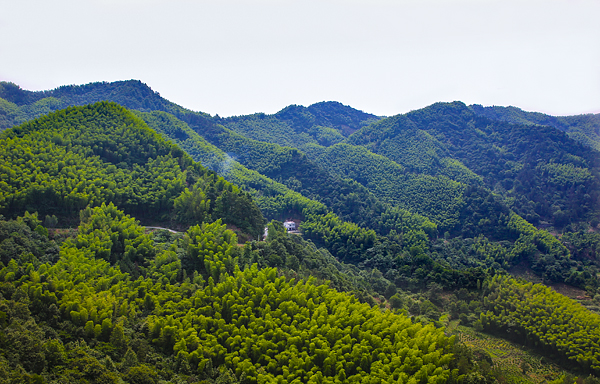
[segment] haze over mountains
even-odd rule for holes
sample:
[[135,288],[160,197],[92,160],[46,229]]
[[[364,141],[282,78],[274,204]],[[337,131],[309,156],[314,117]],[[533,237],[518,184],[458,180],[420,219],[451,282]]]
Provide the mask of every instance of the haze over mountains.
[[[0,210],[5,228],[19,227],[21,241],[10,230],[0,231],[4,299],[14,301],[12,292],[27,285],[32,301],[46,312],[34,313],[37,323],[62,324],[101,351],[106,342],[119,350],[108,353],[123,365],[127,350],[141,355],[139,343],[151,343],[155,356],[177,374],[211,381],[231,374],[241,382],[310,380],[317,371],[335,381],[373,377],[464,382],[486,364],[471,357],[459,370],[460,351],[432,328],[427,328],[428,340],[438,337],[439,347],[429,369],[402,358],[398,366],[391,363],[399,350],[379,348],[376,339],[390,337],[381,329],[366,329],[349,334],[349,346],[363,339],[370,347],[356,354],[377,356],[369,360],[344,355],[344,344],[334,348],[335,340],[347,334],[334,312],[355,304],[320,288],[321,292],[283,281],[290,277],[328,279],[332,288],[352,293],[361,301],[420,317],[414,319],[440,327],[443,312],[465,325],[508,337],[520,334],[532,348],[547,348],[551,357],[569,369],[598,374],[597,346],[580,340],[599,338],[592,324],[600,324],[594,295],[599,292],[600,236],[597,232],[600,214],[600,115],[555,117],[508,107],[485,107],[458,102],[438,103],[404,114],[383,118],[334,102],[320,102],[307,107],[291,105],[270,116],[262,113],[224,118],[186,109],[162,98],[140,81],[64,86],[51,91],[29,92],[12,83],[0,82]],[[295,374],[281,335],[274,338],[258,320],[282,315],[269,312],[288,300],[285,289],[295,297],[308,289],[312,302],[330,309],[332,334],[299,336],[310,324],[294,333],[283,323],[266,327],[298,338],[297,353],[305,360]],[[108,268],[123,289],[111,297],[115,304],[77,306],[66,296],[91,298],[84,289],[51,300],[51,289],[30,273],[37,273],[71,287],[61,268],[70,268],[73,259],[95,270]],[[587,292],[586,309],[558,294],[505,277],[523,270],[544,284],[565,284]],[[187,231],[183,238],[146,235],[128,214],[147,224],[159,224]],[[548,298],[543,304],[557,324],[550,332],[544,319],[530,318],[528,309],[537,294]],[[261,349],[240,354],[234,332],[243,336],[250,325],[260,337]],[[33,211],[49,226],[82,224],[70,240],[48,238],[47,231]],[[105,319],[122,324],[131,342],[115,341],[105,328]],[[294,220],[300,224],[302,237],[287,235],[278,221]],[[394,324],[405,320],[380,318],[378,313],[355,307],[362,317]],[[130,382],[145,369],[131,363],[120,371]],[[16,351],[5,365],[10,373],[27,352]],[[581,324],[581,337],[569,338],[565,327]],[[203,313],[210,299],[223,304]],[[60,306],[62,313],[50,315],[49,303]],[[233,300],[234,285],[248,288]],[[249,299],[260,313],[245,313]],[[268,241],[258,241],[268,221]],[[268,304],[260,296],[273,284]],[[85,322],[92,310],[106,314]],[[284,306],[307,305],[304,297]],[[179,299],[190,312],[175,311]],[[200,333],[211,326],[216,338]],[[110,289],[97,280],[96,292]],[[124,321],[130,304],[134,320]],[[528,298],[510,308],[514,297]],[[171,298],[162,297],[162,290],[174,292]],[[189,320],[202,312],[206,320]],[[398,349],[407,340],[397,335]],[[319,310],[310,307],[311,316],[319,316]],[[136,331],[144,321],[150,329]],[[163,380],[169,375],[155,366]],[[418,348],[436,348],[424,342]],[[558,314],[561,304],[569,311]]]

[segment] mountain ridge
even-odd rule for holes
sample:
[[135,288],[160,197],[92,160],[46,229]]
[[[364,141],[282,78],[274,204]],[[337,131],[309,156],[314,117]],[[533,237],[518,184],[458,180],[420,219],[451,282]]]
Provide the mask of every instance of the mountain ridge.
[[569,136],[582,143],[595,149],[600,151],[600,114],[585,114],[566,116],[554,116],[537,112],[528,112],[514,106],[504,107],[498,106],[484,107],[480,105],[474,104],[469,107],[476,113],[494,120],[506,121],[512,123],[530,125],[544,125],[551,126],[566,132]]
[[[597,167],[589,161],[565,151],[580,150],[570,145],[540,145],[529,149],[532,157],[550,148],[561,156],[557,164],[547,159],[539,164],[535,161],[529,165],[515,157],[511,151],[521,151],[512,138],[500,143],[493,138],[507,130],[525,138],[528,132],[526,126],[503,125],[476,114],[462,102],[436,103],[430,107],[374,121],[360,120],[372,116],[335,102],[318,103],[310,107],[294,106],[280,111],[296,128],[272,115],[257,114],[230,119],[214,118],[178,107],[167,112],[169,101],[161,101],[162,112],[171,114],[225,154],[231,151],[239,153],[247,169],[268,173],[270,178],[285,184],[291,190],[303,192],[303,183],[312,182],[311,175],[329,175],[342,181],[349,176],[346,170],[331,166],[351,151],[328,152],[327,161],[323,161],[326,149],[335,147],[319,145],[309,133],[317,120],[311,109],[319,113],[331,109],[358,116],[354,124],[367,124],[346,138],[333,127],[323,127],[335,131],[341,141],[366,148],[361,153],[362,159],[353,166],[366,175],[369,161],[383,165],[374,154],[383,155],[403,167],[400,172],[390,163],[392,174],[398,174],[405,179],[404,184],[392,183],[393,187],[384,193],[374,184],[364,179],[362,184],[351,179],[347,194],[338,193],[328,197],[320,192],[310,195],[346,219],[367,228],[377,228],[385,236],[394,227],[381,224],[388,213],[398,208],[434,219],[442,233],[449,231],[451,236],[501,235],[499,239],[514,239],[506,227],[508,210],[513,210],[534,223],[547,220],[561,228],[590,218],[585,209],[597,210],[596,196],[585,193],[585,185],[598,180],[587,167]],[[271,133],[254,122],[272,118],[287,129],[280,138],[304,137],[307,141],[287,149],[277,144],[277,137],[262,143],[240,134],[230,121],[244,122],[249,131]],[[252,193],[264,209],[281,214],[293,207],[319,206],[306,202],[301,204],[288,192],[273,199],[271,194],[275,185],[263,179],[261,187]],[[146,85],[134,81],[109,85],[99,84],[87,88],[95,90],[92,99],[100,97],[102,87],[106,87],[105,96],[139,94],[130,91],[129,87],[140,87],[151,93]],[[262,160],[299,150],[303,154],[283,168],[275,163],[272,168]],[[543,204],[543,197],[556,191],[561,197],[573,187],[579,200],[555,200],[552,206]],[[568,139],[543,126],[545,140],[558,142]],[[280,172],[295,168],[307,174],[303,181]],[[225,159],[202,143],[205,148],[201,151],[206,159]],[[306,167],[301,160],[308,157],[322,162]],[[532,184],[545,182],[543,191],[533,190]],[[303,217],[301,208],[296,208],[293,217]],[[441,196],[451,198],[451,203],[440,203]],[[130,102],[134,106],[144,105],[143,99]],[[343,121],[343,116],[318,121]],[[320,182],[320,186],[332,188],[332,182]],[[487,186],[481,185],[481,175],[486,175]],[[121,94],[113,89],[118,86],[126,86]],[[410,132],[409,136],[399,138],[398,132]],[[78,94],[78,101],[84,100],[86,95]],[[316,165],[315,172],[304,172]],[[86,88],[68,88],[84,92]],[[259,179],[252,176],[254,187]],[[161,98],[153,92],[152,99]],[[297,136],[296,129],[305,131]],[[400,199],[390,199],[395,193]],[[259,156],[245,156],[254,152]],[[523,148],[529,148],[524,140]],[[297,118],[292,114],[299,111]],[[227,155],[225,163],[231,160]]]
[[[98,91],[107,87],[111,88],[110,99],[127,107],[146,112],[159,109],[170,113],[175,111],[179,113],[193,111],[182,107],[161,97],[159,93],[154,91],[146,84],[138,80],[123,80],[112,82],[92,82],[81,85],[64,85],[51,90],[31,91],[23,89],[15,83],[0,80],[0,98],[19,107],[39,103],[26,119],[5,119],[10,106],[0,105],[0,116],[4,115],[4,119],[0,119],[0,130],[4,129],[47,112],[68,106],[59,99],[63,97],[71,97],[77,101],[68,105],[82,105],[107,99],[98,95],[90,98],[89,94],[98,93]],[[577,140],[600,150],[600,114],[586,114],[559,116],[550,115],[538,112],[528,112],[513,106],[483,106],[479,104],[472,104],[467,107],[477,114],[491,119],[529,125],[548,125],[567,132]],[[254,114],[266,117],[275,116],[293,124],[295,119],[287,118],[289,110],[298,109],[309,112],[309,116],[299,121],[298,128],[307,128],[307,121],[315,120],[315,126],[324,123],[326,127],[337,126],[339,132],[342,124],[350,128],[343,136],[348,136],[362,126],[385,117],[375,115],[352,108],[336,101],[320,101],[306,107],[292,104],[271,115],[262,113]],[[321,119],[324,111],[332,108],[347,111],[345,119]],[[193,113],[219,121],[239,118],[247,115],[224,117],[212,116],[202,111]]]

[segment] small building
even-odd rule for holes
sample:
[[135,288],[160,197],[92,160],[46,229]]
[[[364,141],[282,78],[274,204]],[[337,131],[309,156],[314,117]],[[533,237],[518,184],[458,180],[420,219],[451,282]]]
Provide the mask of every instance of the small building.
[[283,226],[287,229],[285,230],[289,231],[287,232],[296,230],[296,223],[293,221],[288,220],[283,223]]

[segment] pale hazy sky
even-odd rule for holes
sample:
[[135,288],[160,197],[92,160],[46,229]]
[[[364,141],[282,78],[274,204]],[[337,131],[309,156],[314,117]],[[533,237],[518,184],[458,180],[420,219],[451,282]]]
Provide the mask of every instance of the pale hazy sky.
[[388,116],[423,107],[437,101],[461,100],[468,104],[513,105],[529,110],[559,115],[600,112],[600,0],[339,0],[100,0],[0,0],[0,80],[11,81],[31,90],[51,89],[61,85],[132,79],[139,79],[168,99],[189,109],[225,116],[262,112],[273,113],[290,104],[308,105],[319,101],[334,100],[371,113]]

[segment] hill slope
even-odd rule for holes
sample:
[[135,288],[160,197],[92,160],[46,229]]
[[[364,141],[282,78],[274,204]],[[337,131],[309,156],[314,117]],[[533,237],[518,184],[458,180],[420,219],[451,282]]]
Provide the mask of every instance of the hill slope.
[[[425,227],[430,228],[428,221],[418,217],[411,218],[414,214],[393,208],[381,202],[358,183],[348,180],[344,180],[313,163],[301,151],[248,139],[218,124],[218,119],[212,119],[207,115],[186,110],[160,98],[145,85],[135,81],[108,83],[101,83],[64,87],[41,94],[20,91],[31,100],[44,100],[50,97],[60,97],[63,103],[75,103],[105,98],[122,101],[125,106],[133,108],[149,105],[160,109],[152,112],[141,112],[140,116],[167,138],[184,146],[195,159],[206,164],[229,180],[244,186],[254,197],[267,217],[282,219],[293,217],[303,219],[306,213],[319,214],[332,210],[344,220],[350,220],[361,226],[367,226],[384,235],[394,228],[419,234],[404,237],[411,240],[405,244],[422,243],[422,239],[427,237],[420,225],[414,228],[407,227],[405,222],[425,222]],[[346,113],[362,116],[360,112],[332,103],[325,103],[327,107],[332,105]],[[142,100],[139,95],[148,95],[148,102]],[[258,170],[268,175],[261,175],[253,170]],[[319,241],[318,235],[314,232],[315,240]],[[228,155],[235,155],[238,161]],[[31,104],[23,104],[24,109]],[[346,123],[356,125],[351,120]]]
[[232,130],[246,137],[265,142],[304,149],[308,146],[315,145],[329,146],[339,142],[360,128],[378,120],[377,116],[363,112],[337,102],[320,102],[307,107],[292,105],[285,108],[273,115],[257,114],[245,116],[239,116],[220,119],[219,123]]
[[[306,108],[293,106],[274,119],[307,138],[303,148],[290,148],[249,138],[223,125],[221,119],[183,109],[166,101],[137,81],[69,87],[42,94],[10,90],[12,112],[35,113],[34,105],[52,107],[52,96],[64,104],[112,96],[139,109],[132,113],[112,103],[70,108],[5,131],[0,136],[4,168],[0,174],[4,214],[19,218],[0,223],[0,376],[16,381],[99,381],[252,382],[273,381],[327,382],[380,379],[386,381],[493,382],[497,371],[484,370],[486,377],[477,376],[469,349],[457,348],[441,332],[444,312],[465,324],[511,337],[513,333],[553,346],[552,356],[570,368],[597,373],[599,367],[592,357],[598,333],[591,326],[570,337],[571,315],[577,324],[598,323],[598,315],[546,292],[551,304],[541,310],[531,297],[542,288],[493,277],[515,267],[530,268],[545,282],[566,282],[587,289],[590,297],[598,293],[598,236],[585,224],[597,211],[597,155],[553,128],[509,124],[479,116],[461,103],[442,103],[366,125],[368,117],[332,102]],[[267,241],[238,246],[237,239],[221,222],[262,231],[262,217],[248,195],[194,162],[167,138],[253,194],[265,213],[301,216],[303,236],[332,252],[287,234],[280,223],[270,222]],[[205,221],[182,234],[146,235],[136,222],[110,203],[116,202],[140,217],[162,215],[184,225]],[[79,232],[70,240],[43,227],[36,216],[21,212],[29,208],[73,219],[78,204],[100,205],[81,210]],[[306,277],[311,274],[333,281],[331,285],[352,292],[373,305],[373,291],[381,308],[364,306],[346,295],[308,283],[296,283],[282,276]],[[566,232],[560,240],[528,222],[515,211],[542,225],[547,220]],[[560,339],[549,340],[547,309],[557,311],[564,313],[556,327]],[[320,143],[314,127],[325,127],[332,140]],[[544,200],[552,201],[551,216],[536,204]],[[571,198],[591,212],[583,213],[568,205]],[[410,210],[427,212],[440,226]],[[451,212],[454,225],[440,219]],[[457,200],[455,205],[445,203],[439,196]],[[56,236],[61,245],[60,253],[50,237]],[[449,230],[437,240],[437,229]],[[349,267],[334,258],[356,264]]]
[[491,119],[526,125],[542,125],[551,126],[567,133],[573,139],[597,150],[600,150],[600,114],[590,114],[571,116],[553,116],[536,112],[527,112],[519,108],[510,106],[506,107],[497,106],[485,107],[476,104],[469,107],[477,114]]
[[533,223],[546,221],[560,227],[572,222],[588,221],[598,213],[598,194],[600,190],[598,180],[599,154],[569,138],[565,133],[550,127],[517,125],[494,121],[477,115],[461,102],[449,103],[439,103],[423,109],[383,120],[363,129],[347,139],[349,144],[362,145],[374,152],[386,156],[409,169],[431,174],[444,169],[439,166],[445,158],[457,161],[482,178],[487,188],[502,196],[505,203],[512,209]]
[[214,215],[254,236],[262,232],[263,219],[250,197],[228,182],[196,163],[178,147],[167,141],[148,128],[146,124],[126,109],[114,103],[103,102],[83,107],[73,107],[59,111],[5,131],[0,134],[0,170],[3,180],[0,186],[0,212],[10,216],[16,216],[26,210],[69,218],[78,215],[79,211],[87,206],[110,202],[117,204],[128,212],[152,220],[167,220],[171,218],[186,222],[202,222]]

